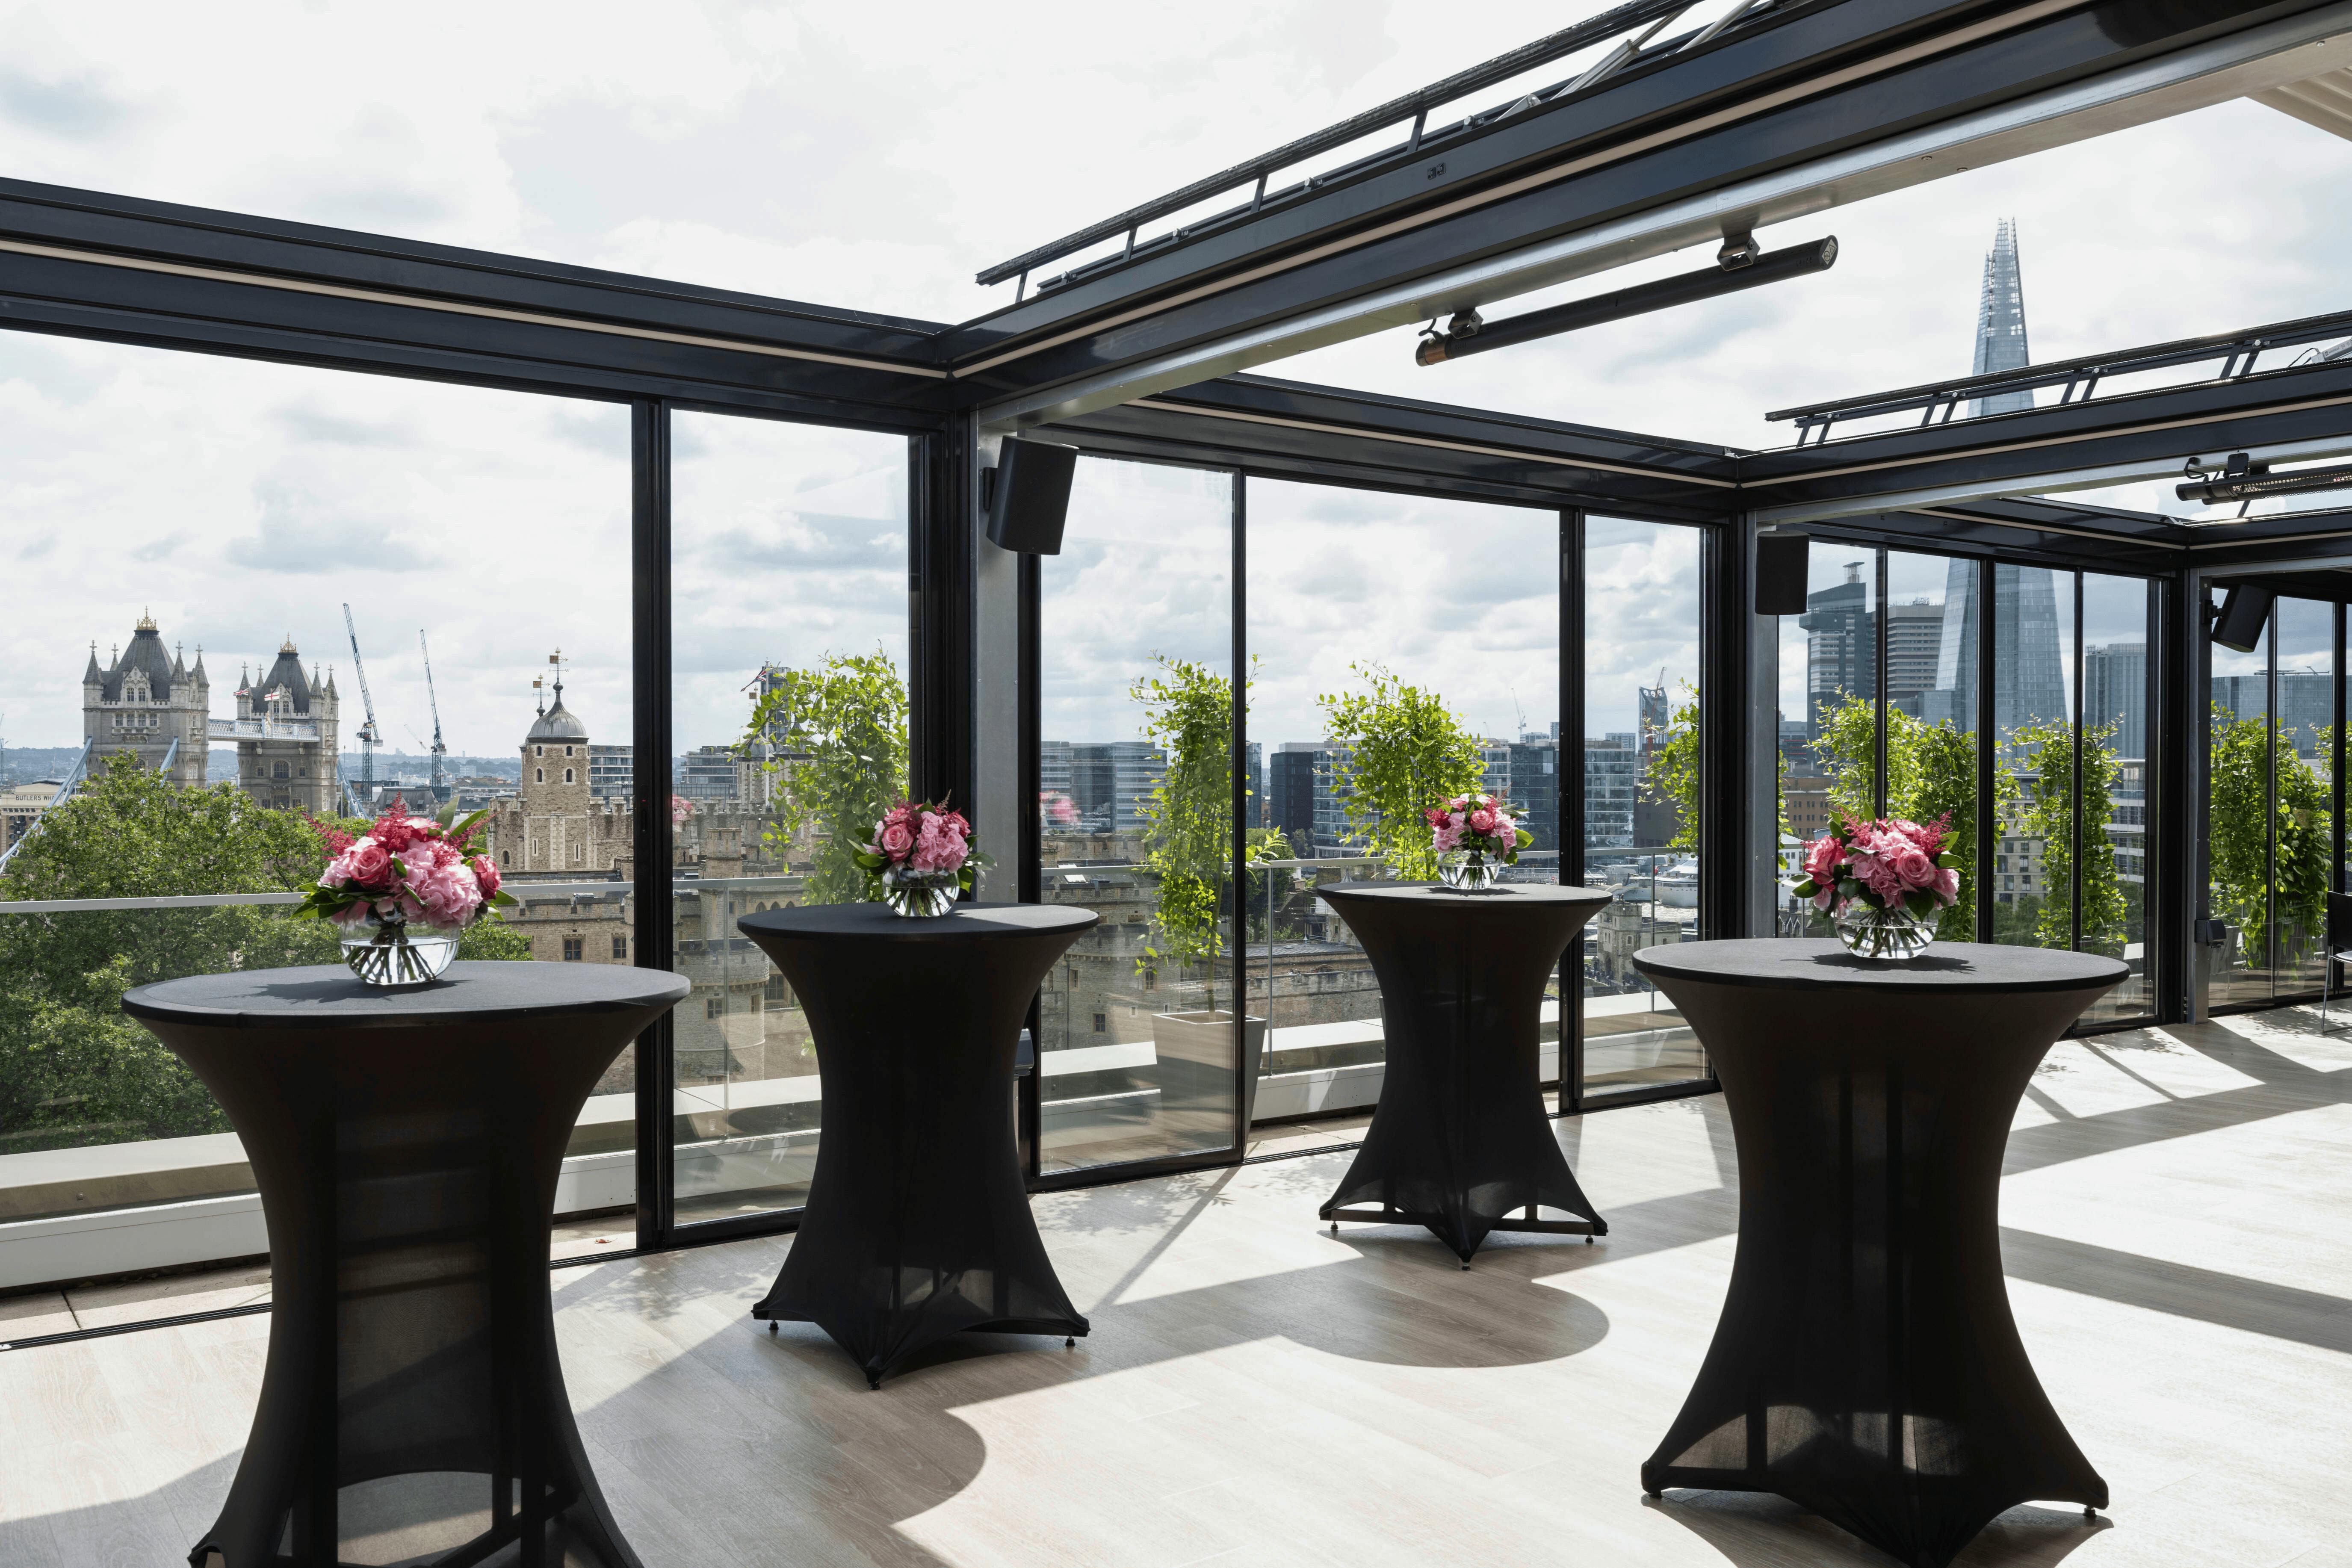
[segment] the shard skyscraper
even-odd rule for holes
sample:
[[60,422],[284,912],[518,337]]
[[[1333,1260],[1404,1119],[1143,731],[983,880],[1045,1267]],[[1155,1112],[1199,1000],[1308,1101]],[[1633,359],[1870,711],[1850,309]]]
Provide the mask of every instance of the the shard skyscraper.
[[[1993,563],[1991,574],[1993,708],[1996,734],[2003,744],[2017,729],[2036,722],[2071,720],[2059,631],[2056,574],[2046,568]],[[1948,719],[1963,731],[1975,728],[1979,627],[1975,591],[1987,567],[1954,558],[1948,567],[1936,689],[1925,694],[1924,714],[1932,721]],[[2030,363],[2015,225],[2003,219],[1986,260],[1973,367],[1976,374],[2022,367]],[[1978,401],[1972,413],[1999,414],[2032,408],[2032,394],[2020,391]]]
[[[2002,218],[1998,226],[1993,247],[1986,254],[1971,375],[1978,375],[2025,368],[2031,362],[2015,223]],[[2031,391],[2016,391],[1974,401],[1969,416],[2032,410],[2035,398]]]

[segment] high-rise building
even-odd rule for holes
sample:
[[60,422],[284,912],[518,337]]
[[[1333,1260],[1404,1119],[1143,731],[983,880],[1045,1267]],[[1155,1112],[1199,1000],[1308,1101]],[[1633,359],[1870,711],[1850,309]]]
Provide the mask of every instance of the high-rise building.
[[1847,698],[1873,700],[1876,696],[1876,630],[1870,603],[1871,587],[1863,581],[1863,562],[1848,563],[1844,582],[1808,594],[1807,608],[1799,624],[1808,634],[1808,723],[1813,735],[1821,734],[1823,713]]
[[1937,686],[1945,617],[1943,605],[1924,596],[1887,606],[1886,635],[1886,694],[1889,704],[1919,718],[1927,715],[1922,698]]
[[675,770],[675,792],[691,801],[740,799],[740,779],[738,767],[738,753],[735,747],[707,745],[689,752],[678,759]]
[[1090,832],[1127,834],[1140,833],[1145,826],[1143,809],[1166,775],[1166,753],[1145,741],[1071,743],[1069,753],[1070,795],[1084,827]]
[[2115,725],[2115,735],[2106,744],[2115,754],[2125,758],[2144,759],[2147,756],[2146,714],[2147,682],[2147,644],[2143,641],[2085,647],[2084,653],[2083,717],[2087,731]]
[[634,796],[634,745],[594,744],[589,747],[589,777],[591,796],[599,800],[628,800]]
[[2278,673],[2279,693],[2279,744],[2283,753],[2288,751],[2307,758],[2318,756],[2321,730],[2334,723],[2332,679],[2326,671],[2281,669]]
[[1556,738],[1528,734],[1508,747],[1509,801],[1521,816],[1520,826],[1533,837],[1531,850],[1550,852],[1560,849],[1559,747]]
[[1955,558],[1949,563],[1936,689],[1948,694],[1953,718],[1962,729],[1972,729],[1976,711],[1979,630],[1976,587],[1989,570],[1992,579],[1994,706],[1995,733],[2005,736],[2036,721],[2064,722],[2071,718],[2060,648],[2054,574],[2051,569],[2002,563],[1986,565]]
[[1634,824],[1641,762],[1635,736],[1629,732],[1612,732],[1599,738],[1588,737],[1584,743],[1583,768],[1585,793],[1584,814],[1585,846],[1588,849],[1631,848],[1634,846]]
[[[113,756],[131,755],[144,768],[168,767],[169,782],[186,788],[204,785],[208,754],[208,683],[200,649],[193,669],[180,654],[167,654],[152,616],[142,614],[131,640],[104,668],[97,662],[93,641],[83,681],[84,741],[92,743],[89,772],[96,774]],[[292,799],[289,782],[288,804],[324,807],[324,799]],[[293,679],[302,682],[298,664]]]
[[1279,743],[1269,762],[1266,822],[1284,835],[1295,858],[1313,858],[1317,764],[1328,747],[1321,742],[1288,742]]
[[[2025,368],[2031,363],[2015,222],[2005,218],[1998,226],[1994,244],[1986,256],[1971,374],[1979,375]],[[1973,401],[1970,416],[2032,410],[2035,398],[2031,391],[2017,391]]]

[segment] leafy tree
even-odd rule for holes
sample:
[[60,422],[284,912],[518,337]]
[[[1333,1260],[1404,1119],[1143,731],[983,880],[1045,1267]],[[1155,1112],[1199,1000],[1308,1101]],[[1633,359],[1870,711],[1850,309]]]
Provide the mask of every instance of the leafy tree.
[[2074,841],[2074,725],[2063,721],[2045,721],[2023,727],[2011,735],[2026,762],[2020,783],[2021,805],[2015,818],[2021,833],[2042,840],[2046,896],[2038,911],[2032,931],[2039,946],[2066,948],[2073,940],[2074,884],[2080,879],[2083,949],[2122,954],[2129,913],[2117,871],[2113,839],[2106,827],[2113,816],[2112,794],[2120,769],[2111,744],[2118,726],[2111,724],[2084,732],[2080,764],[2085,842],[2078,848]]
[[1641,785],[1649,798],[1673,805],[1676,816],[1676,833],[1664,847],[1696,851],[1699,847],[1699,800],[1701,750],[1700,707],[1696,689],[1685,681],[1680,690],[1686,700],[1672,710],[1666,726],[1650,738],[1650,758]]
[[[226,1131],[226,1122],[206,1090],[158,1040],[120,1010],[122,994],[134,986],[188,974],[336,962],[337,936],[327,923],[274,906],[8,914],[5,900],[152,898],[176,895],[301,891],[312,884],[327,858],[315,828],[299,814],[267,809],[232,784],[181,790],[125,755],[110,760],[78,795],[48,813],[0,876],[0,1133],[8,1148],[65,1147]],[[526,939],[501,924],[488,921],[467,931],[462,956],[528,958]]]
[[907,793],[909,705],[905,681],[892,661],[878,647],[873,655],[827,655],[816,668],[776,670],[752,709],[745,741],[800,755],[769,760],[763,766],[779,776],[776,810],[764,838],[785,859],[804,833],[813,830],[814,851],[803,897],[810,903],[853,902],[866,898],[867,878],[854,858],[886,810]]
[[[1971,941],[1975,933],[1975,886],[1978,825],[1977,736],[1946,722],[1930,723],[1895,708],[1887,712],[1887,805],[1891,816],[1924,823],[1948,817],[1951,837],[1947,852],[1960,878],[1957,901],[1939,917],[1937,935],[1944,941]],[[1822,712],[1821,734],[1811,744],[1830,782],[1828,804],[1833,815],[1866,819],[1876,815],[1876,710],[1872,700],[1842,693],[1840,700]],[[1996,806],[2014,791],[2014,780],[1997,774]]]
[[1412,687],[1375,662],[1349,666],[1369,689],[1362,692],[1318,695],[1317,702],[1326,714],[1326,734],[1346,746],[1344,812],[1352,837],[1372,847],[1405,880],[1430,880],[1437,876],[1437,861],[1423,811],[1443,801],[1476,789],[1485,769],[1475,741],[1437,693]]
[[1145,710],[1142,732],[1162,749],[1167,759],[1161,781],[1141,807],[1147,868],[1157,879],[1156,941],[1147,943],[1138,962],[1139,971],[1165,958],[1183,969],[1199,963],[1209,976],[1208,1007],[1215,1010],[1213,961],[1224,951],[1220,921],[1230,862],[1233,811],[1231,758],[1233,682],[1199,663],[1154,656],[1160,673],[1138,678],[1128,695]]
[[[2276,921],[2281,947],[2276,962],[2285,967],[2304,960],[2324,935],[2332,833],[2329,780],[2323,770],[2306,766],[2288,748],[2281,748],[2276,765],[2274,817],[2269,801],[2273,760],[2268,720],[2262,716],[2241,719],[2217,703],[2210,710],[2211,740],[2209,859],[2213,914],[2237,928],[2248,963],[2268,963],[2263,933],[2266,913]],[[2274,906],[2271,900],[2269,850],[2273,833],[2276,844]],[[2323,735],[2320,757],[2333,758],[2332,735]]]

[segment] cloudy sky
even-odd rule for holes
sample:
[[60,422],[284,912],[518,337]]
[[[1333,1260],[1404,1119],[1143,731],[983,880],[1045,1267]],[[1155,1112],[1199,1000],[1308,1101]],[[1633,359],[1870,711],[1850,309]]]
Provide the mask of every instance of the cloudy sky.
[[[1433,0],[972,5],[566,6],[407,5],[393,27],[382,8],[330,3],[219,7],[0,2],[0,174],[949,321],[1004,300],[971,281],[978,268],[1598,10],[1494,0],[1475,11]],[[569,696],[601,740],[626,731],[625,420],[613,408],[0,333],[1,734],[26,746],[77,742],[80,666],[152,607],[170,640],[204,646],[223,714],[237,661],[268,658],[289,633],[307,658],[348,666],[341,605],[352,605],[387,737],[429,732],[415,633],[432,637],[445,730],[456,749],[502,752],[517,742],[549,649],[572,659]],[[1745,446],[1784,442],[1764,409],[1965,369],[1984,250],[2000,216],[2020,221],[2033,354],[2043,359],[2342,309],[2352,144],[2243,101],[1833,212],[1762,237],[1768,246],[1835,232],[1844,247],[1834,273],[1425,371],[1396,331],[1264,368],[1269,373]],[[1312,733],[1312,699],[1362,657],[1408,663],[1492,731],[1557,716],[1543,526],[1524,513],[1264,486],[1253,499],[1251,626],[1265,739]],[[895,440],[702,418],[679,437],[681,745],[725,741],[758,660],[905,644]],[[1168,480],[1095,480],[1094,557],[1062,562],[1047,731],[1128,732],[1111,696],[1150,652],[1220,643],[1209,502]],[[1629,535],[1595,560],[1593,729],[1624,727],[1633,681],[1689,664],[1688,539]],[[1688,254],[1553,292],[1563,297],[1700,264]]]

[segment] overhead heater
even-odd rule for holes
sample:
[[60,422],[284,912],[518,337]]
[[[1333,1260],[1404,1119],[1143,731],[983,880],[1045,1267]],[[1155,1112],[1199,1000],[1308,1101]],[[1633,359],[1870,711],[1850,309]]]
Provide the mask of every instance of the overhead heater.
[[1623,318],[1739,291],[1790,278],[1825,271],[1834,265],[1840,247],[1835,237],[1769,253],[1760,250],[1750,237],[1741,236],[1724,244],[1715,267],[1570,302],[1495,322],[1485,322],[1475,309],[1455,313],[1444,332],[1425,331],[1415,352],[1416,363],[1423,366]]
[[2206,468],[2200,458],[2191,458],[2183,470],[2187,481],[2175,487],[2178,499],[2210,505],[2244,502],[2269,497],[2352,489],[2352,465],[2305,468],[2273,474],[2266,464],[2251,461],[2248,452],[2231,453],[2219,469]]

